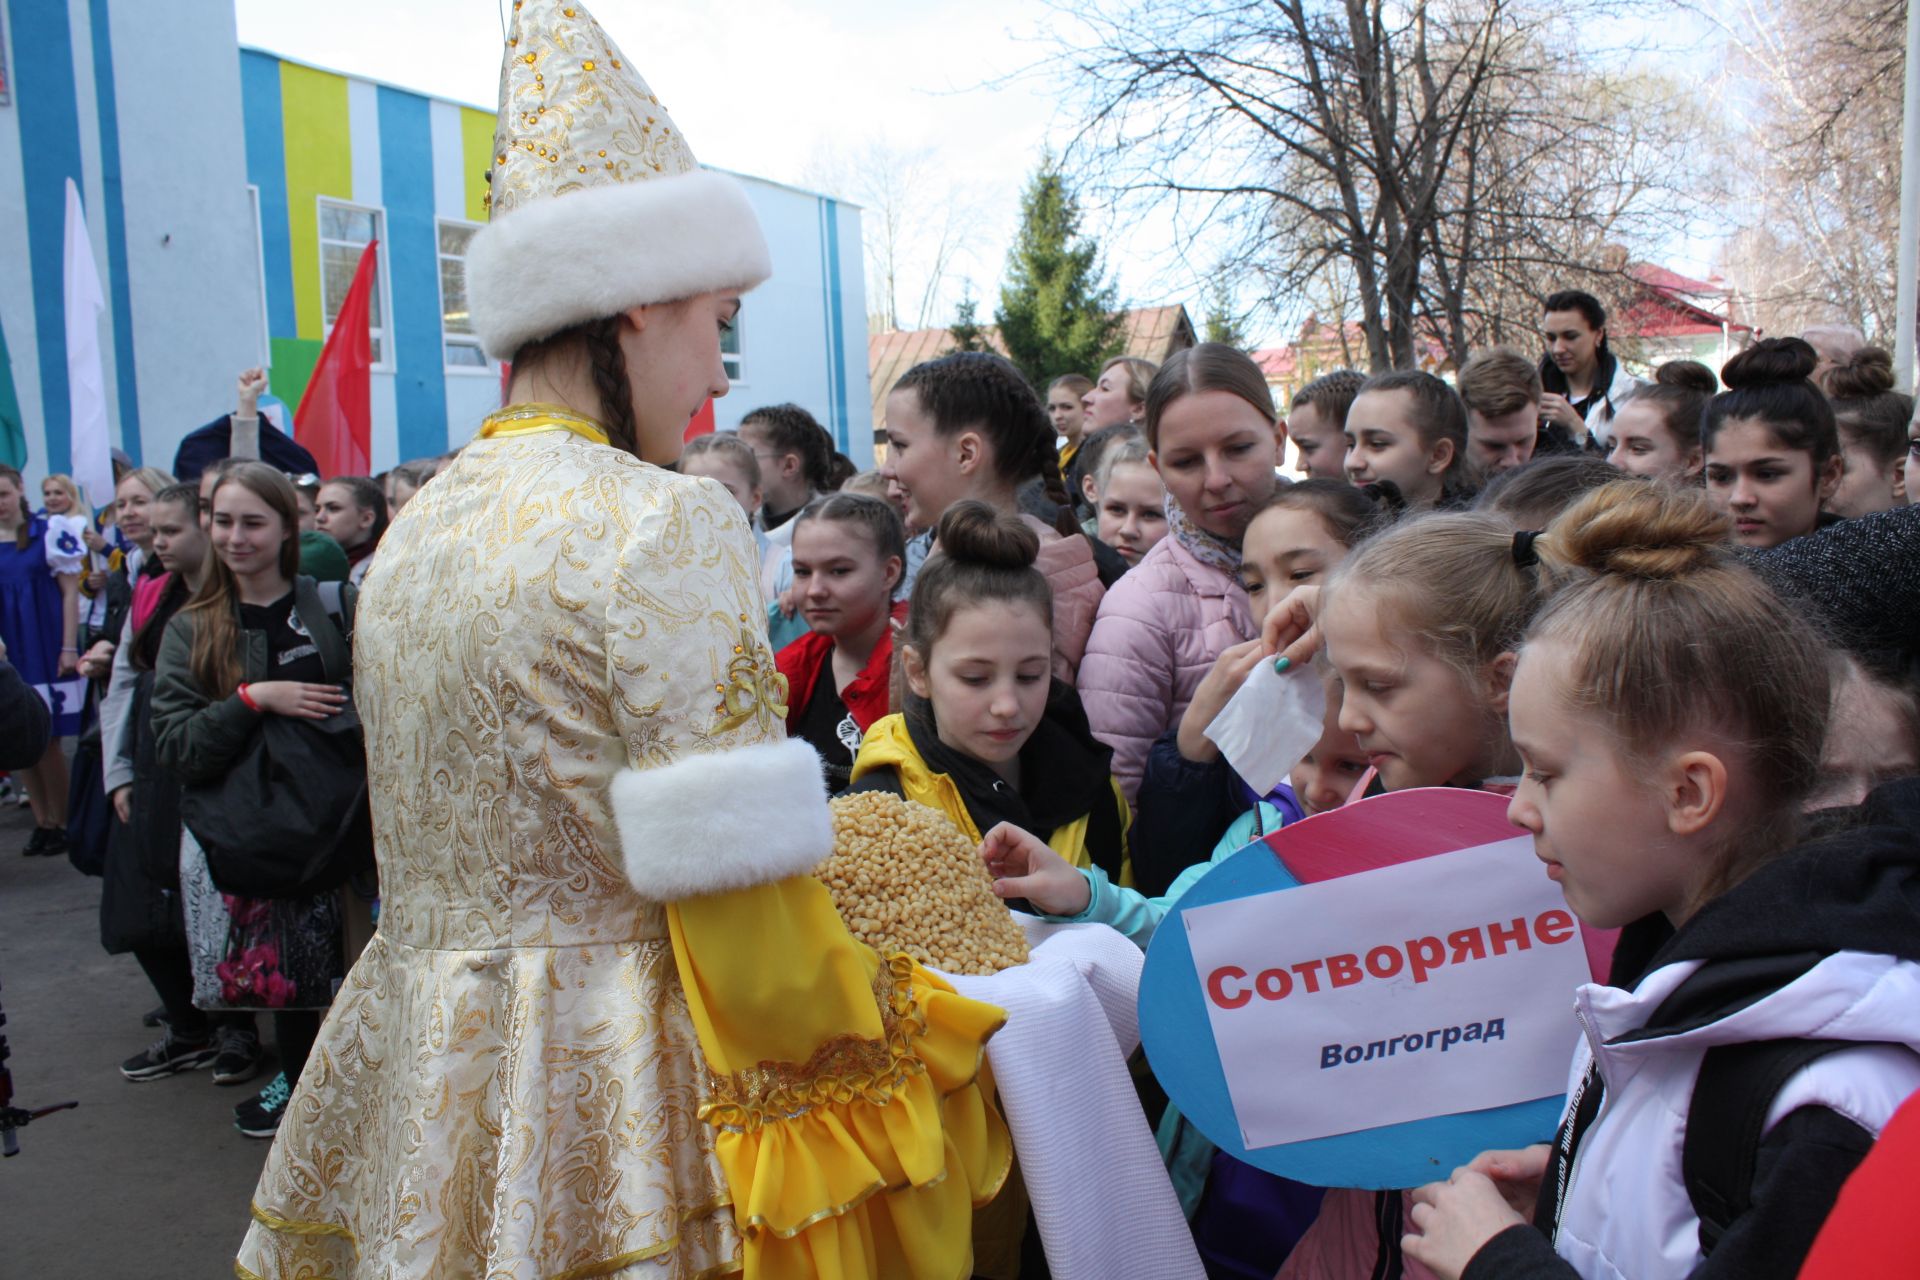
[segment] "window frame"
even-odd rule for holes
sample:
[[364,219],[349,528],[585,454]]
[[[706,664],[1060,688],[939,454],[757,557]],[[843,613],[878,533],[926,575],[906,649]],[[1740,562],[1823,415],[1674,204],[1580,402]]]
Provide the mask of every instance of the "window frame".
[[325,315],[326,293],[326,256],[323,249],[329,244],[350,245],[351,242],[332,239],[321,233],[323,212],[329,207],[371,215],[374,220],[373,239],[388,246],[388,251],[380,253],[376,261],[375,287],[379,292],[380,309],[385,322],[375,330],[381,337],[380,354],[370,365],[371,372],[392,373],[396,371],[395,339],[389,273],[391,243],[386,235],[387,212],[383,206],[368,205],[320,194],[316,198],[316,255],[319,283],[323,343],[331,334],[334,325]]
[[732,320],[732,333],[736,349],[732,352],[726,352],[724,336],[722,342],[722,363],[730,384],[734,386],[750,386],[744,375],[745,365],[744,322],[747,308],[743,305]]
[[247,187],[255,237],[257,286],[261,342],[261,368],[271,370],[273,362],[272,327],[267,294],[267,284],[264,257],[264,225],[259,186],[250,182]]
[[[442,251],[440,236],[442,227],[452,226],[462,228],[476,234],[485,224],[455,218],[435,217],[436,287],[440,310],[442,365],[446,375],[497,377],[495,364],[485,351],[478,334],[449,335],[445,325],[446,306],[443,265],[452,256]],[[447,348],[451,345],[470,346],[481,353],[482,361],[479,365],[457,365],[447,361]],[[458,255],[464,280],[471,242],[470,235],[467,250]]]

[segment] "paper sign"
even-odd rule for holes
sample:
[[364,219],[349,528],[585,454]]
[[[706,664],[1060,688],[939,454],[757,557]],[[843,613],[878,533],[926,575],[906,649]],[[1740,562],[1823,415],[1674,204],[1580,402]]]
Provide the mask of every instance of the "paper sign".
[[1203,732],[1220,750],[1229,765],[1256,795],[1266,795],[1287,779],[1292,769],[1312,750],[1323,732],[1326,709],[1325,691],[1319,673],[1306,666],[1285,675],[1276,672],[1271,661],[1259,661],[1239,689]]
[[1237,1122],[1248,1151],[1441,1115],[1499,1107],[1561,1093],[1577,1028],[1569,1015],[1570,993],[1590,975],[1577,923],[1524,836],[1322,882],[1190,909],[1181,914]]

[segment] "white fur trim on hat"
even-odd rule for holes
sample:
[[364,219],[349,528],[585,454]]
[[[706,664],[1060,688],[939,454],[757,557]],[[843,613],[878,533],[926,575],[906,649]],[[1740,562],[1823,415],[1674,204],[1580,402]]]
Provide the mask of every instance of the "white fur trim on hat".
[[666,902],[778,881],[810,872],[833,851],[834,835],[820,758],[803,740],[793,739],[689,757],[664,767],[623,771],[611,785],[611,805],[621,842],[624,867],[632,886],[649,899]]
[[704,170],[688,174],[586,188],[526,203],[485,226],[471,241],[465,269],[471,324],[492,357],[509,360],[521,346],[586,321],[602,319],[640,305],[673,301],[725,288],[752,289],[772,273],[765,237],[740,182],[728,174]]

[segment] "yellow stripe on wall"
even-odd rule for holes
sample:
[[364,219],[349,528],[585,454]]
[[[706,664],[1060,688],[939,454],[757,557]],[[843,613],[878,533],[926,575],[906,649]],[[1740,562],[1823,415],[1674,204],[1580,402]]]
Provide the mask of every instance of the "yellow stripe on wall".
[[463,175],[467,220],[484,223],[488,218],[485,197],[488,190],[487,176],[493,164],[493,142],[497,121],[494,115],[475,109],[461,107],[461,122],[463,145]]
[[343,77],[282,61],[280,68],[293,291],[298,338],[315,341],[324,338],[316,199],[322,196],[345,200],[353,199],[348,83]]

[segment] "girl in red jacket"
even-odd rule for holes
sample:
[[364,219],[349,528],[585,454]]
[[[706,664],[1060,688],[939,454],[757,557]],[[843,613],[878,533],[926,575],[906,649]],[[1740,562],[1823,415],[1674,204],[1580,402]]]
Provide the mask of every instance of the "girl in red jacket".
[[792,544],[794,585],[809,632],[780,651],[775,661],[788,682],[788,733],[813,745],[824,761],[831,791],[846,787],[852,764],[867,727],[888,713],[893,618],[905,610],[890,607],[904,565],[904,527],[895,509],[880,499],[856,493],[837,493],[814,499],[796,518]]

